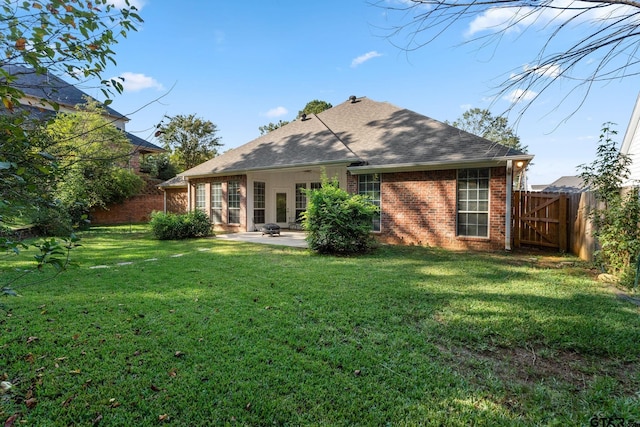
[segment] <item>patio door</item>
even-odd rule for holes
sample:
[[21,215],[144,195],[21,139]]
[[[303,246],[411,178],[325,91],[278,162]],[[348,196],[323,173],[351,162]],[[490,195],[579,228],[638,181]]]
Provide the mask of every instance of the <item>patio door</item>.
[[276,192],[276,223],[287,223],[287,192]]

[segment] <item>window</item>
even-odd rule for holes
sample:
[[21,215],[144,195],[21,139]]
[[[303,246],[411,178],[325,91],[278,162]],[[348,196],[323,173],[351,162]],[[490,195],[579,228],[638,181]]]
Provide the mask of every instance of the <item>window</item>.
[[228,183],[228,224],[240,224],[240,204],[241,200],[240,187],[240,181],[232,181]]
[[253,218],[254,224],[263,224],[266,222],[265,217],[265,194],[266,194],[264,182],[254,182],[254,189],[253,193],[254,201],[254,216]]
[[305,192],[306,188],[306,183],[295,183],[295,215],[294,222],[300,222],[302,218],[302,214],[306,211],[307,203],[307,197]]
[[457,216],[457,234],[461,236],[488,237],[489,223],[489,169],[467,169],[458,171]]
[[377,174],[366,174],[364,175],[358,175],[358,193],[361,195],[367,195],[372,203],[376,205],[380,210],[374,215],[372,227],[373,231],[381,231],[380,209],[381,205],[380,182],[380,176]]
[[223,203],[222,182],[215,182],[211,184],[211,217],[214,224],[221,224],[223,221],[222,213]]
[[195,200],[195,209],[198,210],[205,211],[206,209],[206,187],[205,183],[198,183],[197,185],[196,183]]
[[315,190],[323,188],[322,187],[322,183],[320,182],[311,182],[310,187],[311,190]]

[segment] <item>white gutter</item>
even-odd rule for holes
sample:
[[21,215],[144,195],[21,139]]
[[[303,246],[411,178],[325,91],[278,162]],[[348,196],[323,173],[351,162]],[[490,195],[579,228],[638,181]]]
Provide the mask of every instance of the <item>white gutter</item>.
[[510,252],[511,248],[511,239],[512,205],[513,174],[513,160],[507,160],[506,171],[506,201],[505,224],[505,250]]

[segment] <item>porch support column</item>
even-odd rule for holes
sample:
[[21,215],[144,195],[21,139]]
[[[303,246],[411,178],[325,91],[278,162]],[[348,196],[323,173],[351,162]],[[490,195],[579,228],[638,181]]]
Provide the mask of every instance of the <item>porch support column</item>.
[[166,190],[163,189],[163,213],[167,214],[167,194]]
[[507,160],[506,169],[506,200],[505,207],[506,205],[505,220],[505,250],[510,252],[511,248],[511,233],[512,211],[513,177],[513,160]]
[[187,179],[187,212],[190,212],[191,210],[191,196],[192,186]]

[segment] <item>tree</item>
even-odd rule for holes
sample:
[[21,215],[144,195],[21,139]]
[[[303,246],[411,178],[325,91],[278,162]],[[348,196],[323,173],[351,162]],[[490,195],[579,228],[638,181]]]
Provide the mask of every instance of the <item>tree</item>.
[[166,152],[157,154],[145,156],[141,163],[140,168],[141,172],[147,173],[152,177],[165,181],[177,176],[177,167],[171,162],[170,157]]
[[[559,2],[552,0],[531,1],[521,0],[456,1],[452,0],[413,0],[397,2],[397,6],[390,6],[388,1],[376,0],[374,4],[385,9],[387,18],[393,20],[396,14],[400,22],[392,24],[387,34],[392,43],[407,51],[414,51],[432,43],[440,37],[462,25],[468,25],[468,34],[471,42],[478,42],[481,47],[497,46],[511,34],[520,35],[527,31],[535,32],[542,45],[534,49],[530,63],[516,72],[500,86],[498,96],[508,96],[512,101],[512,106],[521,101],[526,101],[523,111],[543,93],[549,91],[554,82],[561,80],[575,85],[570,93],[583,89],[582,100],[587,97],[591,86],[596,82],[616,80],[640,74],[640,60],[636,54],[638,45],[637,16],[640,10],[639,1],[599,0],[588,0],[581,2]],[[574,111],[581,106],[579,101]]]
[[103,80],[101,74],[109,63],[115,64],[113,45],[117,44],[120,37],[126,37],[130,31],[136,31],[136,25],[142,23],[142,19],[137,13],[137,9],[126,2],[126,7],[117,7],[112,0],[79,1],[41,0],[22,1],[10,0],[0,0],[0,50],[4,53],[0,62],[0,98],[7,109],[12,110],[18,103],[22,95],[20,88],[12,85],[16,77],[6,70],[7,65],[23,65],[33,68],[37,73],[58,72],[79,80],[94,78],[100,79],[103,85],[103,93],[108,97],[112,90],[121,91],[123,86],[118,79]]
[[[111,0],[76,1],[70,2],[58,0],[33,0],[21,2],[14,0],[0,0],[0,50],[4,53],[0,61],[0,98],[3,117],[0,121],[0,181],[2,185],[0,204],[0,233],[8,221],[19,216],[21,212],[45,205],[49,202],[47,191],[58,178],[57,159],[48,151],[52,147],[47,138],[36,134],[41,131],[39,127],[29,125],[24,113],[16,108],[24,92],[15,84],[17,76],[11,73],[9,65],[27,65],[40,75],[50,72],[66,74],[78,80],[97,78],[101,80],[103,93],[108,98],[114,92],[121,92],[123,88],[120,80],[114,79],[107,81],[102,79],[102,74],[109,63],[115,64],[113,46],[131,31],[136,31],[136,25],[142,22],[137,10],[126,1],[126,7],[121,8],[114,6]],[[45,265],[50,265],[59,272],[68,265],[68,251],[78,245],[75,236],[61,242],[53,239],[35,245],[39,250],[36,270],[41,271]],[[0,251],[16,255],[20,253],[20,249],[28,247],[10,234],[0,235]],[[2,295],[15,295],[12,287],[16,282],[4,280],[0,290]],[[59,257],[67,253],[66,263]],[[56,109],[57,104],[44,100]]]
[[460,129],[489,140],[518,150],[527,153],[527,147],[521,145],[520,139],[509,125],[507,118],[500,116],[496,117],[492,115],[490,111],[486,109],[473,108],[463,113],[461,117],[454,121],[451,125]]
[[591,214],[594,225],[594,235],[601,247],[596,253],[596,260],[609,272],[619,277],[622,283],[629,286],[633,283],[634,274],[633,267],[640,253],[640,201],[637,187],[627,192],[622,191],[622,184],[630,175],[631,158],[618,152],[618,144],[612,139],[617,132],[611,128],[611,123],[604,123],[600,138],[600,142],[597,149],[597,158],[590,164],[578,166],[582,171],[580,176],[593,193],[598,204]]
[[[331,104],[325,101],[317,100],[312,100],[306,104],[304,108],[298,112],[296,119],[300,119],[303,114],[318,114],[330,108],[333,108]],[[271,122],[267,125],[259,127],[260,135],[264,135],[289,123],[290,122],[281,120],[275,124]]]
[[103,109],[94,101],[90,101],[85,105],[77,107],[77,113],[59,113],[45,128],[51,140],[56,143],[51,147],[52,154],[56,157],[61,174],[61,178],[52,189],[54,196],[71,215],[76,222],[91,209],[98,207],[104,208],[113,203],[119,203],[140,191],[144,184],[141,178],[128,169],[128,162],[131,156],[131,145],[125,134],[106,119],[103,114]]
[[210,121],[199,118],[192,114],[187,116],[183,115],[171,116],[168,125],[161,125],[156,134],[166,149],[170,151],[172,162],[178,166],[181,170],[187,170],[197,165],[214,157],[218,154],[218,148],[222,146],[220,137],[216,136],[218,130],[216,125]]
[[268,125],[262,126],[259,127],[260,135],[264,135],[283,126],[284,126],[290,122],[288,121],[279,120],[278,123],[274,123],[270,122]]
[[298,112],[297,118],[300,118],[304,114],[318,114],[328,109],[332,108],[331,104],[325,101],[317,100],[318,99],[308,102],[302,110]]
[[[94,78],[101,79],[105,96],[122,90],[121,82],[116,79],[107,81],[100,78],[108,63],[115,63],[113,47],[121,37],[126,37],[142,20],[133,6],[121,8],[114,6],[111,0],[79,1],[72,2],[36,0],[25,2],[10,0],[0,0],[0,45],[3,55],[0,59],[0,106],[2,118],[0,124],[0,180],[3,184],[2,195],[0,202],[0,226],[19,215],[30,207],[49,204],[49,196],[39,189],[49,188],[50,182],[56,180],[57,160],[48,152],[51,145],[42,135],[33,138],[34,129],[38,127],[35,119],[30,119],[23,110],[16,108],[23,95],[22,88],[16,85],[17,75],[12,73],[11,65],[28,66],[40,75],[51,72],[65,74],[79,81]],[[57,105],[50,101],[42,100],[57,109]]]

